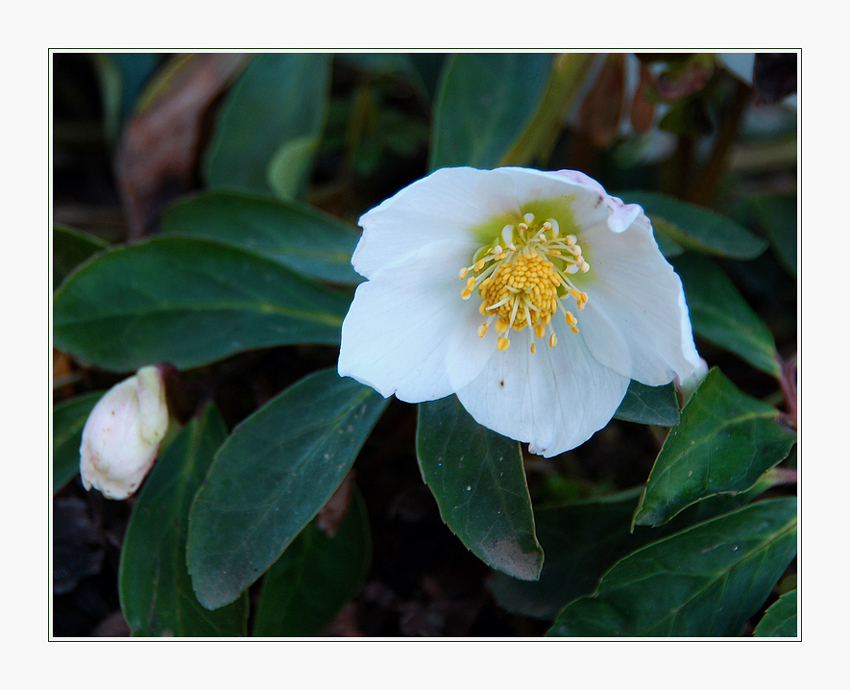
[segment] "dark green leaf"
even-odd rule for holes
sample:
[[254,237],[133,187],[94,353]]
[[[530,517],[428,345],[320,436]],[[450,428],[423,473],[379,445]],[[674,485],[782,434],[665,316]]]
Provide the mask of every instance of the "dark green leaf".
[[765,613],[762,619],[756,627],[753,633],[754,637],[797,637],[798,633],[797,624],[797,589],[783,594]]
[[153,239],[109,251],[84,266],[56,292],[54,299],[54,345],[98,367],[126,372],[153,362],[169,362],[180,369],[200,366],[248,349],[296,343],[338,344],[341,324],[351,298],[313,283],[266,257],[239,248],[201,239],[170,237]]
[[736,354],[756,368],[778,377],[781,372],[777,359],[775,342],[771,333],[759,316],[751,309],[732,282],[714,262],[704,257],[688,255],[673,259],[672,264],[683,281],[692,324],[695,333],[716,345]]
[[496,167],[526,129],[537,111],[545,91],[552,64],[552,55],[540,53],[462,53],[451,56],[444,69],[440,86],[435,101],[430,169],[453,166],[467,165],[484,168]]
[[675,242],[669,237],[669,233],[675,234],[675,227],[662,219],[654,218],[652,222],[655,239],[658,245],[659,249],[666,258],[670,258],[681,255],[684,251],[683,247]]
[[630,534],[630,525],[640,489],[601,499],[584,501],[534,510],[538,539],[546,554],[539,582],[523,582],[500,573],[494,573],[488,584],[500,606],[513,613],[551,620],[571,600],[592,592],[602,574],[612,566],[616,560],[646,543],[651,537],[650,530],[640,530],[635,534]]
[[754,207],[760,223],[768,235],[772,248],[780,262],[794,278],[797,274],[797,203],[796,194],[763,195],[753,200]]
[[617,194],[627,203],[640,204],[659,232],[664,234],[681,246],[698,252],[739,259],[751,259],[761,254],[767,246],[766,242],[735,222],[707,208],[699,206],[657,193],[640,191],[630,191]]
[[329,98],[330,56],[322,53],[279,53],[257,55],[234,86],[224,103],[205,170],[207,179],[212,187],[241,189],[263,192],[273,191],[269,183],[269,166],[275,154],[287,143],[307,137],[318,138],[323,130]]
[[210,403],[199,417],[186,426],[155,464],[142,489],[127,528],[122,549],[119,577],[119,589],[124,616],[135,636],[243,636],[247,634],[247,595],[225,608],[213,611],[203,608],[195,598],[186,565],[186,546],[189,512],[195,492],[201,486],[216,450],[228,435],[219,411]]
[[53,411],[53,488],[54,494],[78,474],[80,466],[80,448],[82,440],[82,432],[90,412],[105,392],[97,391],[78,396],[54,406]]
[[239,425],[218,452],[205,483],[197,495],[192,510],[187,556],[195,590],[202,605],[213,609],[233,601],[268,569],[328,500],[352,466],[359,450],[388,402],[370,389],[350,379],[341,379],[333,368],[314,373],[288,388]]
[[533,162],[548,160],[564,127],[564,115],[579,92],[591,70],[594,60],[594,55],[590,53],[560,53],[554,58],[545,90],[535,114],[522,133],[499,161],[499,165],[527,165]]
[[336,218],[303,204],[287,202],[232,192],[213,192],[182,201],[171,207],[162,216],[162,230],[163,234],[205,238],[239,246],[262,254],[302,274],[332,283],[345,284],[357,284],[363,280],[351,267],[351,257],[360,233],[353,227]]
[[631,381],[625,397],[614,416],[618,419],[643,424],[649,424],[663,426],[674,426],[679,423],[679,407],[675,388],[672,383],[656,387],[647,386],[636,381]]
[[560,613],[548,635],[589,637],[602,636],[738,636],[746,620],[757,612],[796,552],[796,498],[761,501],[702,523],[644,547],[620,560],[602,578],[595,592],[571,602]]
[[491,567],[523,580],[535,580],[539,577],[543,561],[543,552],[535,536],[534,519],[519,444],[477,424],[461,405],[454,395],[444,399],[420,404],[416,441],[418,458],[423,477],[436,498],[443,520],[471,552]]
[[742,393],[715,367],[708,374],[683,411],[680,424],[669,433],[649,477],[635,517],[635,524],[660,525],[688,506],[716,494],[735,494],[750,489],[763,474],[786,458],[797,436],[779,423],[779,411]]
[[265,575],[258,603],[252,632],[253,636],[316,636],[335,619],[341,609],[361,588],[368,572],[371,559],[371,540],[367,513],[361,495],[355,490],[349,512],[333,537],[327,536],[317,525],[317,519],[307,525]]
[[57,288],[73,270],[91,256],[105,249],[109,246],[106,242],[96,237],[72,228],[54,224],[53,229],[53,291]]

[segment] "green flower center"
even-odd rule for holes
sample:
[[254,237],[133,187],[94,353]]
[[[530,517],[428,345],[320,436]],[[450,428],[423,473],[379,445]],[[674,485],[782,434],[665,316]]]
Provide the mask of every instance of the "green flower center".
[[[574,235],[561,236],[558,222],[554,217],[538,224],[533,213],[526,213],[521,223],[505,225],[499,236],[475,252],[472,265],[461,269],[458,277],[467,282],[461,296],[466,301],[476,289],[482,301],[478,311],[487,319],[477,330],[482,339],[493,322],[498,333],[497,349],[504,351],[510,347],[510,330],[520,331],[527,327],[533,329],[536,339],[545,337],[548,326],[550,348],[556,346],[557,338],[551,325],[552,317],[560,310],[573,333],[578,333],[577,318],[562,303],[572,297],[578,310],[583,310],[587,302],[587,294],[578,290],[569,276],[590,271],[590,265],[585,259]],[[531,353],[535,353],[536,345],[532,340]]]

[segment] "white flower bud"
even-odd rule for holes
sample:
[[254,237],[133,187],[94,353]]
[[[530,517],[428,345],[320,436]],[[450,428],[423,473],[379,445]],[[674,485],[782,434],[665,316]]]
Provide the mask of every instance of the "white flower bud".
[[109,499],[125,499],[136,491],[156,460],[160,443],[168,430],[169,418],[165,395],[164,376],[157,366],[148,366],[140,369],[135,376],[128,378],[108,391],[90,413],[82,435],[80,470],[84,487],[89,491],[93,486]]

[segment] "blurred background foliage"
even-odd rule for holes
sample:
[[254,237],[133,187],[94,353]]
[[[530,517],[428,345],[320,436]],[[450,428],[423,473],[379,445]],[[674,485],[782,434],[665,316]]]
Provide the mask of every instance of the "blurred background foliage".
[[[797,157],[796,54],[441,54],[437,53],[263,54],[54,53],[53,58],[53,286],[56,290],[78,266],[112,245],[158,236],[200,237],[251,249],[346,295],[360,279],[348,266],[359,215],[437,167],[520,165],[581,170],[627,201],[641,202],[653,220],[659,244],[683,277],[701,355],[748,395],[780,408],[790,399],[776,380],[790,386],[797,341]],[[612,556],[581,550],[596,539],[622,556],[632,552],[642,537],[625,533],[618,518],[634,513],[638,493],[616,493],[645,483],[664,437],[663,427],[638,427],[625,412],[577,450],[552,459],[524,457],[541,544],[561,544],[563,555],[534,590],[486,568],[446,528],[416,465],[416,408],[392,401],[363,448],[347,503],[356,506],[343,526],[366,559],[339,552],[351,579],[337,584],[326,611],[296,611],[276,628],[269,618],[269,601],[285,609],[273,587],[250,589],[251,626],[256,634],[397,635],[540,635],[563,604],[592,590]],[[121,547],[135,501],[109,502],[82,490],[74,469],[82,424],[99,394],[137,365],[130,355],[93,366],[61,349],[53,350],[54,399],[60,432],[54,437],[54,635],[124,635],[131,631],[119,605],[118,580]],[[176,414],[187,422],[203,400],[216,403],[194,422],[227,432],[288,386],[337,360],[331,337],[327,345],[286,344],[195,358],[184,372],[185,400],[178,401]],[[264,580],[269,582],[301,567],[321,581],[322,564],[307,547],[328,538],[312,522]],[[321,223],[331,238],[320,263],[310,259],[304,245],[311,223]],[[209,624],[233,635],[248,614],[232,612]],[[793,568],[770,597],[769,604],[792,587]],[[581,571],[578,576],[549,592],[555,574]],[[269,233],[282,223],[295,229],[287,239]],[[579,502],[614,496],[574,515]],[[576,522],[575,534],[558,532],[565,519]],[[235,232],[217,229],[215,218],[226,218]],[[751,634],[758,619],[738,622]],[[795,453],[780,467],[795,468]],[[137,634],[146,625],[129,621]]]

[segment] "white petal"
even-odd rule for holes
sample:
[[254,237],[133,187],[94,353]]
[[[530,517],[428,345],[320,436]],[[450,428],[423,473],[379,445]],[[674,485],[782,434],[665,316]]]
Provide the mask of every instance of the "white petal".
[[401,190],[397,194],[362,216],[358,223],[365,229],[352,257],[352,264],[357,272],[370,279],[375,271],[393,265],[401,265],[411,260],[424,245],[440,241],[467,239],[469,229],[501,214],[510,213],[520,218],[512,178],[499,171],[468,168],[442,168]]
[[460,402],[479,423],[511,438],[530,443],[529,451],[550,457],[578,446],[611,420],[626,392],[630,380],[603,366],[591,355],[582,338],[571,333],[567,327],[555,325],[559,340],[555,348],[549,348],[545,338],[536,341],[537,348],[534,354],[529,351],[533,333],[528,329],[512,333],[510,348],[504,352],[496,352],[475,380],[457,392]]
[[594,356],[603,364],[624,375],[648,385],[662,385],[678,377],[681,381],[692,375],[700,360],[695,348],[681,281],[659,251],[646,218],[642,215],[626,232],[617,234],[598,226],[581,239],[592,252],[592,268],[586,283],[579,287],[588,293],[587,307],[577,315],[581,331]]
[[458,269],[466,264],[476,246],[467,242],[448,241],[426,246],[405,266],[394,266],[374,273],[369,281],[358,286],[351,306],[342,326],[342,338],[338,369],[340,376],[349,376],[376,389],[385,397],[393,394],[406,402],[420,402],[445,397],[474,378],[495,350],[495,343],[478,337],[477,330],[484,319],[479,313],[480,298],[476,295],[465,301],[460,297],[465,283],[458,279]]

